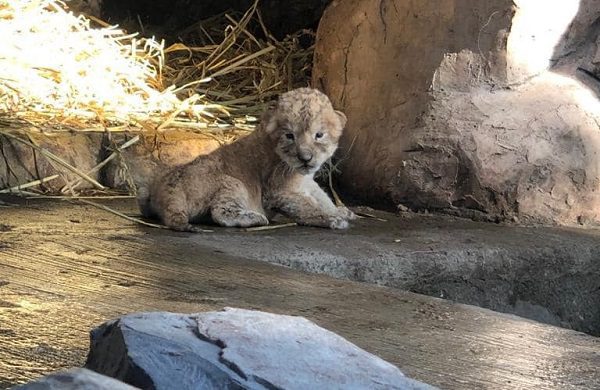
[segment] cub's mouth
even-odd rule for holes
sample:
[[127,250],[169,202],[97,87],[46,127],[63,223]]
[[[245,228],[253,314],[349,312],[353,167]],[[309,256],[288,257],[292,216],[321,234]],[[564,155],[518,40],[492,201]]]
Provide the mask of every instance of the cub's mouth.
[[318,166],[317,166],[313,164],[303,163],[294,168],[301,173],[306,174],[308,174],[316,172],[318,170]]
[[317,172],[321,165],[317,159],[312,159],[308,161],[303,161],[300,159],[288,155],[284,155],[282,159],[288,166],[288,167],[297,172],[304,175],[311,174]]

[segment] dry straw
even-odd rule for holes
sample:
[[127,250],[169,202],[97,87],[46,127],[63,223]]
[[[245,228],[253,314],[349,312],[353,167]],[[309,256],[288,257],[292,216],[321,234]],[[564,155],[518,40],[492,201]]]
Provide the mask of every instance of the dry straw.
[[10,124],[29,123],[47,130],[99,128],[123,127],[154,128],[174,113],[187,114],[186,120],[200,120],[216,108],[209,104],[200,104],[200,96],[193,96],[185,100],[178,98],[172,88],[159,89],[160,68],[155,65],[163,62],[163,43],[153,39],[138,40],[115,27],[91,28],[89,19],[69,13],[60,2],[45,0],[12,0],[0,2],[0,34],[3,38],[3,43],[0,47],[0,110],[3,123]]
[[[46,131],[104,131],[137,130],[160,131],[173,128],[181,128],[198,131],[210,128],[224,129],[234,127],[252,130],[253,116],[262,110],[265,101],[284,91],[306,82],[310,69],[312,48],[302,49],[298,42],[299,36],[312,32],[302,31],[281,41],[275,40],[263,25],[256,3],[237,21],[230,14],[223,14],[189,27],[182,34],[187,44],[177,43],[165,48],[165,42],[151,38],[141,38],[112,26],[93,27],[90,19],[70,13],[62,2],[50,0],[0,0],[0,34],[4,43],[0,46],[0,120],[3,128],[30,125]],[[259,26],[266,38],[258,39],[249,30],[250,23]]]
[[[86,173],[27,138],[28,132],[119,132],[123,131],[160,132],[176,128],[218,136],[229,142],[243,131],[252,131],[258,115],[266,103],[277,95],[294,87],[306,85],[310,74],[313,47],[303,48],[298,41],[304,34],[312,38],[311,31],[301,31],[280,41],[274,38],[265,27],[257,7],[257,0],[244,15],[222,14],[197,23],[179,34],[186,43],[176,43],[166,47],[164,41],[151,38],[141,38],[98,20],[75,15],[59,0],[0,0],[0,133],[6,140],[27,145],[49,160],[61,176],[68,172],[81,178],[74,182],[65,180],[70,193],[77,196],[77,188],[83,181],[100,191],[105,188],[90,176],[106,162]],[[35,186],[58,178],[53,175],[4,190],[36,192]],[[132,142],[124,144],[121,148],[129,147]]]

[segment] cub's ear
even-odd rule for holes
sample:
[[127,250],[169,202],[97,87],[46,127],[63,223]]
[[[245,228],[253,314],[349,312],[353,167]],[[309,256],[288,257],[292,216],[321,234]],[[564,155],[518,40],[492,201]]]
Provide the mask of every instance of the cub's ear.
[[341,127],[343,128],[345,127],[347,122],[347,118],[345,114],[343,112],[336,110],[334,112],[338,117],[340,121]]
[[273,133],[277,127],[277,118],[276,114],[277,112],[277,108],[276,104],[271,104],[263,114],[262,113],[260,124],[260,128],[264,131],[269,134]]

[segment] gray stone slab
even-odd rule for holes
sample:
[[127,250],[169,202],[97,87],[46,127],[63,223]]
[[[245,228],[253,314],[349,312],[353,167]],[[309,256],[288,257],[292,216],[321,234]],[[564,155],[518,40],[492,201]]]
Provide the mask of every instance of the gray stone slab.
[[338,335],[322,328],[302,317],[286,316],[254,311],[227,308],[224,312],[212,312],[199,315],[197,319],[201,336],[205,336],[218,345],[224,345],[221,355],[222,361],[269,388],[299,389],[434,389],[405,377],[397,367],[359,348]]
[[332,332],[328,331],[301,317],[281,315],[249,310],[226,308],[225,311],[189,315],[160,312],[127,315],[103,325],[92,332],[92,344],[86,367],[142,388],[163,389],[284,389],[288,390],[315,389],[395,389],[425,390],[434,388],[406,377],[398,368],[378,357],[363,350]]
[[85,367],[141,388],[150,389],[205,389],[209,390],[242,389],[258,389],[262,387],[243,384],[245,380],[219,361],[220,347],[198,337],[197,326],[193,316],[168,313],[145,313],[128,315],[116,320],[108,322],[92,331],[90,352]]
[[600,336],[600,253],[600,229],[525,227],[476,222],[448,216],[415,214],[408,212],[398,215],[356,208],[376,217],[354,221],[349,231],[340,232],[317,229],[283,229],[252,234],[218,230],[215,234],[185,237],[189,244],[230,255],[278,264],[308,272],[324,274],[338,278],[392,287],[517,315],[558,326],[573,329]]

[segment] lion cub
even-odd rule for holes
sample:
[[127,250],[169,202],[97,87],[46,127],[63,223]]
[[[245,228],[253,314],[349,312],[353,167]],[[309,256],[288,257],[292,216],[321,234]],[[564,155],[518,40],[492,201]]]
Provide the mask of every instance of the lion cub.
[[346,121],[345,114],[334,110],[327,96],[315,89],[300,88],[281,95],[276,105],[264,114],[259,128],[249,135],[233,143],[222,147],[207,155],[201,155],[191,162],[174,168],[154,182],[149,189],[140,189],[139,203],[143,216],[159,218],[166,226],[179,231],[199,231],[193,224],[201,221],[208,217],[219,225],[231,227],[248,227],[268,224],[270,218],[278,212],[291,218],[299,224],[337,229],[348,228],[348,221],[357,217],[345,207],[337,207],[312,178],[325,161],[329,159],[336,149]]

